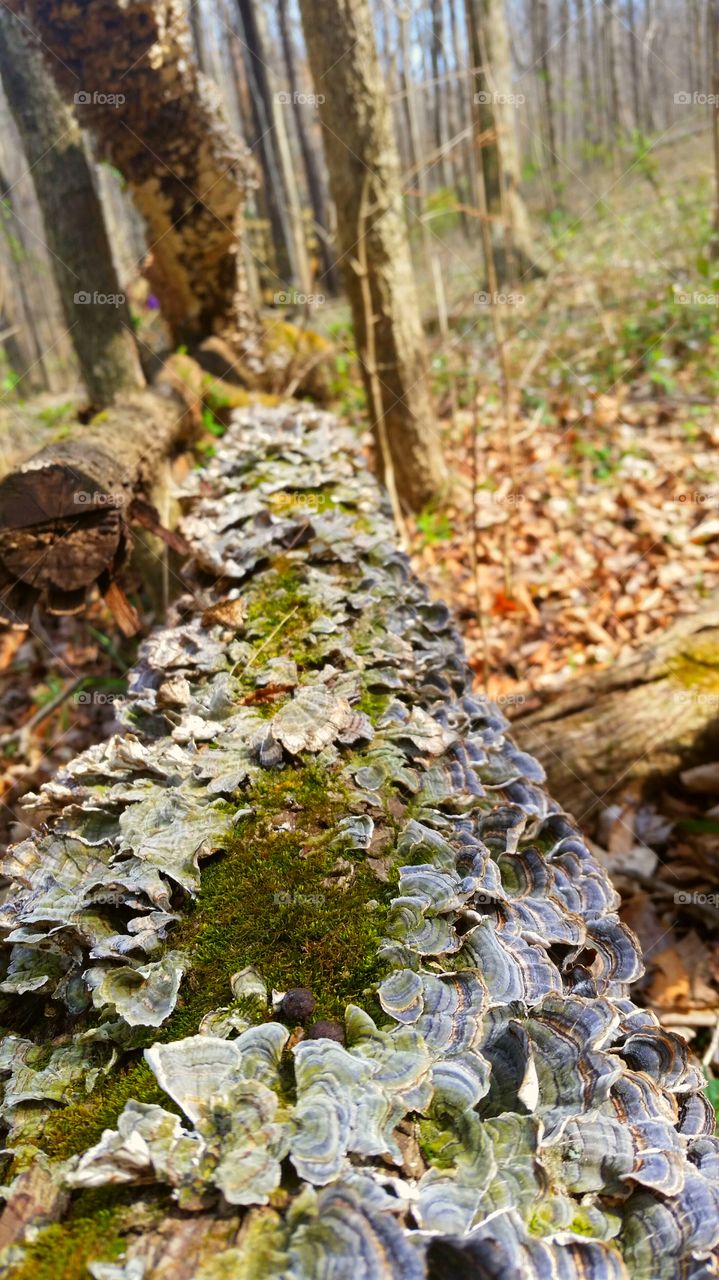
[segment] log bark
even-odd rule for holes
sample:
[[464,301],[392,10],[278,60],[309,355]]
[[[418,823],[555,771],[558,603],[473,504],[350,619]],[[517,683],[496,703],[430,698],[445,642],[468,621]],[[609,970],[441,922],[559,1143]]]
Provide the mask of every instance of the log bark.
[[[36,603],[59,615],[82,611],[88,590],[97,582],[106,593],[128,554],[128,522],[135,517],[138,499],[151,493],[163,459],[186,443],[193,426],[187,405],[177,397],[150,392],[131,392],[88,426],[78,426],[69,438],[49,444],[9,472],[0,482],[0,622],[16,627],[27,626]],[[140,518],[148,518],[138,506]]]
[[[393,545],[389,515],[352,435],[313,409],[284,407],[239,413],[212,460],[187,483],[184,530],[195,556],[195,575],[170,624],[147,639],[132,675],[120,732],[72,761],[31,802],[38,827],[0,862],[2,1127],[7,1207],[0,1225],[0,1268],[8,1280],[53,1280],[57,1257],[113,1280],[316,1280],[320,1276],[413,1280],[557,1276],[599,1280],[672,1280],[706,1271],[719,1235],[719,1178],[702,1073],[684,1042],[631,1002],[627,986],[641,971],[636,941],[615,915],[618,897],[570,822],[544,792],[537,763],[516,748],[497,709],[471,694],[464,654],[446,609],[430,601]],[[48,1179],[27,1180],[30,1165],[41,1165]]]
[[103,0],[88,6],[50,0],[3,0],[4,5],[17,11],[40,38],[47,65],[66,97],[75,102],[81,124],[94,132],[103,155],[120,170],[147,225],[149,246],[146,270],[176,344],[192,344],[215,332],[239,344],[255,342],[258,320],[248,302],[242,253],[238,253],[244,196],[254,178],[251,157],[243,142],[227,128],[213,91],[194,61],[186,5],[180,0]]
[[719,599],[696,614],[678,621],[651,645],[638,652],[630,662],[573,682],[563,694],[548,699],[545,706],[513,721],[513,729],[520,743],[543,763],[552,792],[582,823],[594,819],[615,793],[636,780],[646,787],[689,766],[714,757],[719,743]]

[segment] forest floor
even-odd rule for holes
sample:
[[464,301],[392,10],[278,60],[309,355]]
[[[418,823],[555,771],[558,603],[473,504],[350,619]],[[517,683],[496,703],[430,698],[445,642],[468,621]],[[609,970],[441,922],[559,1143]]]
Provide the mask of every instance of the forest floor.
[[[441,335],[432,272],[420,273],[422,309],[430,336],[437,421],[453,478],[448,501],[422,513],[410,531],[414,566],[433,591],[454,606],[478,681],[510,717],[529,709],[540,694],[625,657],[681,615],[695,611],[719,583],[719,277],[705,256],[710,236],[711,176],[707,139],[695,138],[624,163],[625,174],[608,171],[572,181],[542,231],[544,278],[520,284],[500,306],[509,383],[504,393],[491,311],[474,292],[481,289],[481,255],[448,216],[433,223],[449,328]],[[684,1028],[708,1063],[716,1065],[719,1030],[719,866],[719,764],[698,791],[675,781],[650,803],[632,791],[616,800],[590,835],[623,894],[623,915],[640,936],[648,966],[642,996],[668,1026]],[[113,730],[113,699],[121,693],[137,644],[120,638],[99,603],[82,619],[44,619],[29,632],[0,634],[0,842],[23,835],[21,800],[75,753]],[[347,381],[341,407],[355,424],[362,397]],[[329,308],[317,317],[320,331],[343,330]],[[150,601],[134,595],[148,626],[155,615]],[[675,884],[692,885],[686,905],[675,901]],[[719,1079],[709,1085],[719,1103]]]
[[[450,328],[447,338],[435,337],[433,370],[453,482],[450,501],[419,516],[413,536],[413,563],[432,591],[455,606],[477,681],[511,718],[531,710],[541,695],[626,658],[682,615],[696,611],[719,583],[719,267],[707,259],[712,201],[711,157],[705,138],[694,138],[636,161],[623,177],[610,173],[572,182],[566,206],[547,221],[546,278],[515,286],[500,306],[509,384],[505,391],[491,314],[468,293],[467,279],[478,267],[458,235],[450,251],[438,249]],[[649,801],[630,786],[588,831],[623,896],[622,916],[639,934],[648,967],[641,994],[666,1025],[692,1036],[708,1067],[719,1064],[719,762],[700,776],[673,780]],[[431,307],[432,284],[428,273],[423,300]],[[719,1079],[709,1089],[719,1104]]]
[[[545,279],[516,286],[506,295],[520,300],[500,307],[510,379],[508,416],[489,310],[468,300],[467,273],[477,269],[459,238],[441,260],[448,312],[457,325],[445,342],[437,338],[433,364],[441,417],[439,429],[447,447],[454,483],[450,502],[420,517],[414,544],[416,565],[435,592],[454,601],[475,669],[494,698],[529,699],[534,691],[561,685],[586,668],[620,660],[680,614],[693,611],[719,582],[719,266],[712,269],[703,255],[710,236],[710,156],[698,139],[654,170],[645,161],[619,180],[610,173],[591,179],[592,191],[575,182],[573,212],[554,211],[542,260],[551,264]],[[479,484],[473,510],[472,497],[474,466]],[[457,293],[464,272],[464,295]]]

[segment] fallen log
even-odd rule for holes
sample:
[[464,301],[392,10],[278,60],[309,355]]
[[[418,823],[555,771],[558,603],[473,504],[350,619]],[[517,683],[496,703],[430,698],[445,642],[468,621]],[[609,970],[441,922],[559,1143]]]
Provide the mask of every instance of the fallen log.
[[[631,1001],[628,986],[642,970],[636,940],[616,917],[617,895],[569,819],[545,793],[541,766],[515,746],[499,711],[471,693],[463,651],[445,608],[430,602],[394,545],[389,511],[365,470],[355,440],[325,415],[305,408],[242,411],[202,472],[190,477],[184,528],[198,572],[170,624],[145,640],[115,737],[78,756],[32,799],[37,830],[2,860],[2,1072],[6,1208],[0,1222],[0,1268],[8,1280],[40,1280],[88,1273],[96,1280],[318,1280],[445,1280],[554,1276],[572,1280],[671,1280],[710,1275],[719,1232],[719,1157],[701,1071],[684,1043]],[[26,1172],[38,1165],[47,1177],[41,1197]]]
[[97,582],[104,595],[108,595],[122,629],[132,632],[134,619],[115,580],[128,552],[128,525],[132,519],[154,528],[158,523],[143,497],[152,493],[163,460],[186,445],[195,422],[186,402],[169,393],[140,391],[127,394],[86,426],[78,426],[70,436],[49,444],[13,469],[0,482],[0,622],[16,627],[27,627],[36,603],[56,614],[70,614],[82,611],[88,590]]
[[584,823],[621,789],[638,780],[644,787],[690,766],[715,759],[719,743],[719,600],[712,600],[694,615],[681,619],[628,662],[573,682],[568,689],[538,709],[513,720],[512,729],[520,743],[543,764],[552,794]]

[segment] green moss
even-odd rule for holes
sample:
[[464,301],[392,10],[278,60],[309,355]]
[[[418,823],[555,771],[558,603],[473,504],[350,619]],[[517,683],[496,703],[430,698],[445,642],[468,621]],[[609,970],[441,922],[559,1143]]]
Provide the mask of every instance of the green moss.
[[84,1190],[74,1194],[62,1222],[48,1226],[39,1231],[34,1241],[25,1244],[25,1257],[15,1267],[4,1273],[8,1280],[90,1280],[86,1264],[91,1261],[116,1262],[124,1256],[127,1234],[139,1227],[146,1230],[158,1225],[169,1213],[172,1201],[167,1187],[147,1187],[139,1195],[137,1186],[108,1185],[100,1188]]
[[719,694],[719,650],[714,636],[696,636],[687,642],[682,653],[672,658],[668,664],[668,672],[675,682],[686,688]]
[[377,722],[387,709],[392,699],[392,695],[385,692],[373,692],[365,688],[357,705],[358,710],[366,713],[373,724]]
[[[194,1033],[203,1014],[229,1003],[231,974],[248,965],[255,967],[270,986],[280,989],[307,985],[318,999],[316,1017],[339,1018],[350,1000],[368,1004],[367,994],[385,970],[377,955],[391,889],[378,882],[363,858],[354,858],[354,877],[347,887],[338,886],[333,873],[338,858],[348,856],[334,843],[337,820],[352,811],[336,771],[313,763],[268,774],[259,781],[248,798],[256,813],[242,822],[224,854],[204,867],[200,892],[173,939],[173,945],[189,953],[190,966],[177,1007],[162,1034],[167,1039]],[[366,906],[371,900],[379,904],[372,911]]]
[[456,1134],[449,1129],[442,1127],[434,1117],[419,1117],[419,1147],[426,1161],[433,1167],[443,1169],[453,1168],[458,1154],[461,1149],[461,1144]]
[[[351,805],[337,770],[313,761],[261,776],[247,798],[255,812],[240,823],[225,852],[204,865],[200,891],[173,937],[172,945],[188,955],[189,967],[175,1011],[160,1032],[148,1028],[146,1044],[196,1034],[203,1015],[231,1003],[230,979],[235,972],[251,964],[272,988],[308,987],[317,998],[316,1018],[342,1018],[347,1003],[358,1002],[375,1017],[382,1017],[374,989],[386,970],[377,953],[394,887],[377,880],[363,857],[346,851],[336,839],[337,820],[351,812]],[[158,1104],[175,1111],[145,1062],[134,1056],[87,1096],[49,1114],[41,1145],[52,1158],[64,1159],[97,1144],[106,1128],[114,1128],[127,1100]],[[244,1001],[238,1006],[243,1015],[256,1023],[270,1016],[257,1000]],[[354,862],[354,875],[347,887],[337,883],[336,864],[339,858]]]
[[76,419],[77,407],[71,400],[57,405],[51,405],[39,410],[37,414],[38,419],[49,427],[59,427],[58,433],[53,438],[58,439],[69,433],[68,423]]
[[330,509],[337,511],[337,507],[333,501],[331,491],[325,488],[317,487],[312,489],[290,490],[278,491],[268,496],[268,504],[271,510],[276,512],[299,511],[303,513],[312,514]]
[[280,562],[274,570],[263,576],[260,589],[249,595],[245,628],[248,637],[258,638],[252,668],[258,669],[271,658],[281,655],[294,658],[300,670],[312,665],[312,649],[315,642],[308,640],[311,624],[320,615],[320,610],[312,599],[310,590],[296,566]]
[[88,1261],[117,1261],[125,1253],[126,1244],[118,1233],[121,1218],[117,1210],[103,1209],[90,1216],[77,1218],[43,1228],[33,1241],[25,1245],[25,1255],[22,1262],[5,1272],[7,1280],[87,1280],[88,1273],[86,1266]]
[[145,1103],[156,1103],[171,1111],[177,1109],[158,1085],[152,1072],[143,1060],[135,1060],[122,1067],[101,1083],[89,1097],[71,1102],[65,1107],[51,1112],[44,1127],[41,1147],[53,1158],[64,1159],[84,1151],[99,1141],[105,1129],[116,1127],[117,1119],[128,1100],[133,1099]]
[[[240,799],[253,813],[239,821],[225,849],[203,865],[199,895],[187,907],[170,943],[185,953],[189,962],[175,1011],[161,1030],[148,1029],[137,1050],[89,1095],[71,1099],[66,1107],[49,1114],[41,1145],[55,1159],[65,1159],[98,1143],[104,1130],[113,1127],[129,1099],[174,1108],[139,1055],[142,1045],[196,1034],[203,1016],[214,1009],[233,1006],[255,1024],[272,1015],[257,999],[232,1005],[230,978],[247,965],[259,971],[269,988],[309,987],[317,999],[316,1018],[341,1019],[348,1003],[357,1002],[375,1017],[384,1020],[374,990],[387,969],[378,956],[381,939],[386,935],[386,914],[397,886],[379,881],[363,856],[336,839],[338,822],[354,810],[340,768],[310,760],[263,773]],[[319,611],[302,576],[302,567],[282,557],[266,572],[247,600],[246,634],[254,640],[258,666],[276,654],[293,654],[301,667],[313,661],[307,641],[309,628]],[[390,696],[366,691],[359,706],[375,721],[386,707]],[[254,683],[252,671],[237,672],[238,683]],[[336,868],[339,860],[352,864],[350,876],[347,866]],[[390,834],[394,823],[388,816],[387,829]]]

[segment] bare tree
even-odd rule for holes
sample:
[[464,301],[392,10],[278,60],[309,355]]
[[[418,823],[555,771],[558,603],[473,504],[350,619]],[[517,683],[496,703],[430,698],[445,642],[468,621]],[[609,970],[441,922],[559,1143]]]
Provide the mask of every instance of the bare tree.
[[[441,489],[445,479],[445,467],[429,404],[424,349],[400,190],[398,159],[392,133],[390,113],[367,0],[335,0],[319,7],[314,0],[300,0],[309,59],[316,90],[325,98],[320,107],[326,156],[338,221],[338,234],[345,277],[375,432],[380,443],[386,429],[390,456],[382,461],[392,466],[399,494],[413,507],[419,508]],[[366,260],[366,274],[363,278],[358,251],[360,241]],[[370,348],[378,354],[375,369],[367,358]],[[378,380],[381,404],[373,407]]]
[[709,29],[711,56],[711,90],[714,96],[714,104],[711,110],[711,137],[714,147],[714,181],[715,185],[714,208],[714,235],[711,244],[711,256],[719,260],[719,0],[709,0],[706,17]]
[[581,100],[582,134],[585,143],[590,143],[595,140],[596,128],[595,118],[596,104],[592,85],[590,53],[589,18],[587,10],[587,0],[575,0],[575,20],[577,28],[578,59],[579,67],[579,85]]
[[278,273],[283,283],[293,283],[306,291],[310,288],[308,265],[295,178],[289,154],[285,121],[270,63],[268,41],[265,33],[262,8],[252,0],[237,0],[244,38],[243,50],[250,89],[250,99],[254,128],[248,142],[261,160],[264,179],[263,195],[271,227]]
[[129,308],[118,282],[99,198],[78,124],[49,76],[40,53],[29,44],[19,19],[0,7],[0,62],[3,84],[22,142],[42,211],[45,231],[66,319],[89,396],[95,405],[104,404],[123,388],[143,386],[144,380],[130,321]]
[[550,174],[552,182],[555,186],[558,175],[558,160],[553,79],[550,58],[550,33],[548,0],[532,0],[532,27],[533,57],[538,73],[540,83],[545,147],[545,162]]
[[334,253],[331,246],[329,209],[325,191],[316,157],[306,124],[303,106],[299,101],[300,90],[295,51],[290,30],[287,0],[278,0],[278,19],[284,59],[288,81],[288,88],[292,101],[296,131],[303,161],[308,193],[316,226],[323,283],[334,293],[337,287],[337,274]]
[[488,214],[492,219],[492,241],[497,277],[507,280],[538,271],[527,210],[520,188],[520,161],[516,135],[516,97],[512,91],[512,72],[509,40],[503,0],[465,0],[470,48],[476,72],[474,98],[476,127]]
[[193,343],[212,333],[221,333],[238,344],[257,335],[257,319],[248,301],[242,254],[238,253],[244,198],[253,180],[253,164],[244,143],[226,126],[211,86],[202,77],[193,58],[191,35],[184,0],[105,0],[91,6],[59,5],[49,0],[1,0],[7,6],[19,11],[41,38],[48,61],[63,91],[77,102],[81,122],[93,130],[104,153],[122,173],[147,226],[150,243],[147,271],[175,341]]
[[605,14],[606,50],[609,90],[610,136],[614,142],[625,126],[624,110],[620,87],[619,53],[618,42],[618,21],[614,0],[604,0]]
[[446,52],[444,48],[444,29],[442,0],[431,0],[431,38],[430,45],[432,85],[432,110],[433,142],[435,150],[440,153],[438,162],[442,185],[447,188],[451,186],[451,175],[450,162],[446,147],[448,136],[447,122],[449,113],[450,84],[442,79],[442,68],[446,69],[447,65]]
[[629,59],[632,96],[632,105],[634,120],[634,127],[640,130],[642,126],[641,89],[638,52],[638,38],[636,28],[635,0],[627,0],[627,22],[629,29]]
[[16,389],[22,397],[43,390],[63,392],[79,382],[74,351],[67,335],[49,257],[42,239],[43,226],[30,175],[21,171],[26,165],[4,96],[0,95],[0,127],[3,144],[0,174],[0,342],[8,368],[2,372],[11,379],[2,390]]

